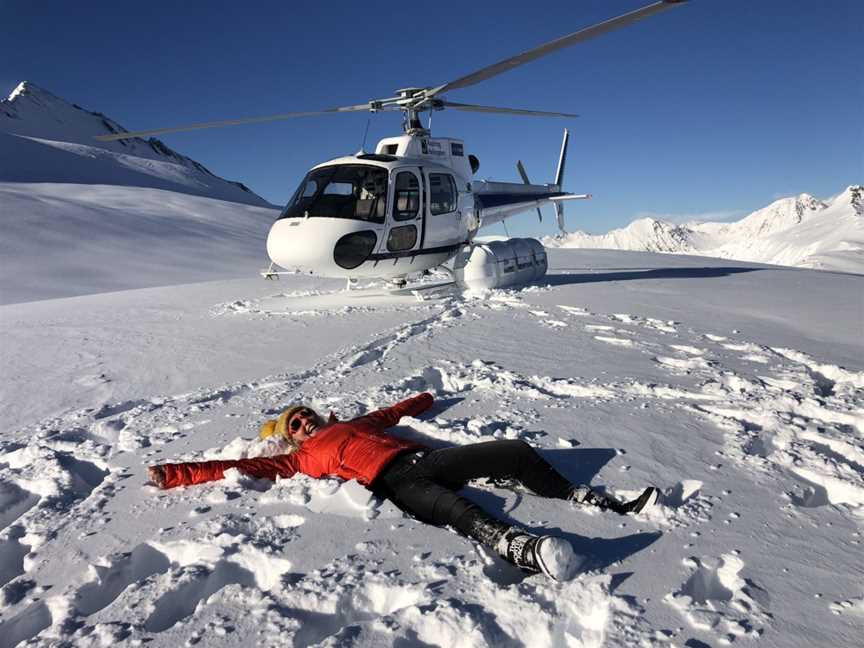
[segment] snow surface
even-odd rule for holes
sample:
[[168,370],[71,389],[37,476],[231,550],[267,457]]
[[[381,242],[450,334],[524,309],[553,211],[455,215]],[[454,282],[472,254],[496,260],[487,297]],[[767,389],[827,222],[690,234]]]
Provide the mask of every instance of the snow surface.
[[546,237],[543,241],[547,247],[613,249],[696,255],[864,274],[864,186],[854,184],[832,199],[821,201],[807,194],[781,199],[737,222],[729,223],[708,222],[679,225],[651,218],[639,219],[624,228],[614,230],[602,235],[592,235],[579,231],[560,237]]
[[0,304],[206,280],[252,275],[269,264],[264,245],[268,229],[279,213],[275,210],[146,187],[80,184],[0,182],[0,225],[4,231],[0,244]]
[[[0,305],[3,374],[0,413],[0,645],[299,646],[859,646],[864,626],[864,368],[862,276],[668,255],[584,250],[550,250],[551,274],[537,286],[478,294],[440,294],[427,301],[333,295],[342,283],[291,275],[276,284],[253,278]],[[420,524],[352,482],[299,476],[271,483],[233,472],[222,482],[162,492],[147,483],[145,465],[160,461],[273,454],[279,447],[255,439],[259,423],[292,403],[305,402],[349,418],[424,390],[436,393],[435,407],[417,419],[405,418],[395,432],[437,446],[509,438],[525,439],[572,480],[630,498],[652,483],[664,492],[661,504],[640,516],[623,517],[484,483],[472,484],[465,493],[506,519],[565,537],[587,561],[582,572],[566,583],[525,575],[451,530]]]

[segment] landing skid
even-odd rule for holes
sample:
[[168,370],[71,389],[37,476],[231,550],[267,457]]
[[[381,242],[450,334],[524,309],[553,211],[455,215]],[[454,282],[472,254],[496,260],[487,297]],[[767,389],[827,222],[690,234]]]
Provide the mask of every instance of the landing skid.
[[409,284],[401,288],[378,285],[351,288],[350,290],[341,290],[304,294],[282,294],[262,299],[259,304],[262,311],[276,315],[283,314],[312,315],[343,310],[389,308],[399,306],[415,306],[421,303],[432,303],[459,295],[461,291],[454,282],[445,280]]

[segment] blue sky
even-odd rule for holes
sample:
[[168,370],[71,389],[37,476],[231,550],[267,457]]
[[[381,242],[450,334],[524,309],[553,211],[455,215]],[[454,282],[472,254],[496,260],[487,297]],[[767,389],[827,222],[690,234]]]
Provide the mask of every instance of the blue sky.
[[[435,135],[461,137],[481,161],[480,177],[518,182],[515,163],[522,159],[533,181],[552,181],[562,129],[566,124],[573,134],[564,188],[594,194],[594,200],[567,205],[567,227],[601,233],[647,214],[677,218],[736,218],[778,197],[807,192],[824,198],[864,179],[864,3],[854,0],[693,0],[683,6],[447,96],[454,101],[579,113],[573,121],[446,112],[434,115]],[[88,109],[104,112],[131,130],[351,104],[388,96],[399,87],[436,85],[582,27],[648,4],[639,0],[587,0],[535,3],[492,1],[286,3],[282,2],[91,2],[0,0],[0,92],[7,93],[24,78]],[[354,113],[164,136],[164,141],[225,177],[242,181],[273,203],[285,202],[310,165],[359,149],[368,115]],[[553,210],[547,208],[542,226],[532,213],[509,219],[510,234],[537,235],[554,232]],[[372,116],[367,149],[379,138],[400,132],[398,114]]]

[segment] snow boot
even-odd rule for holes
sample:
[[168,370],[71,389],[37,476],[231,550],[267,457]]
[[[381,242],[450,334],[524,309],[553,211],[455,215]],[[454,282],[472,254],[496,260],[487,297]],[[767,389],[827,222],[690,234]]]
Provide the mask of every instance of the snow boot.
[[633,500],[626,502],[621,502],[584,486],[573,489],[569,499],[578,503],[596,506],[603,510],[610,510],[623,515],[630,513],[638,513],[658,502],[659,494],[658,488],[650,487],[646,488],[640,496]]
[[542,573],[557,581],[569,580],[573,578],[584,561],[584,557],[576,555],[571,544],[562,538],[547,535],[539,537],[517,527],[511,527],[500,539],[496,548],[499,554],[507,560],[524,571],[531,573]]

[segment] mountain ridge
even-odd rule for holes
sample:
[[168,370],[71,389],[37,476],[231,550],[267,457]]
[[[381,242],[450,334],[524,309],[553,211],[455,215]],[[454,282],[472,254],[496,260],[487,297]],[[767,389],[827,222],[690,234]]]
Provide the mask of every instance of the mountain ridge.
[[134,138],[109,142],[96,141],[95,136],[128,132],[123,126],[103,113],[89,110],[63,99],[32,82],[22,80],[7,98],[0,101],[0,181],[19,182],[61,182],[91,184],[116,184],[164,189],[264,207],[272,206],[243,183],[222,178],[197,161],[172,149],[159,139]]
[[805,193],[779,199],[737,221],[729,223],[713,222],[678,224],[655,218],[637,219],[625,227],[612,230],[606,234],[592,235],[579,230],[561,237],[545,237],[542,242],[548,247],[610,249],[718,257],[747,261],[864,274],[864,186],[851,185],[838,195],[824,201]]

